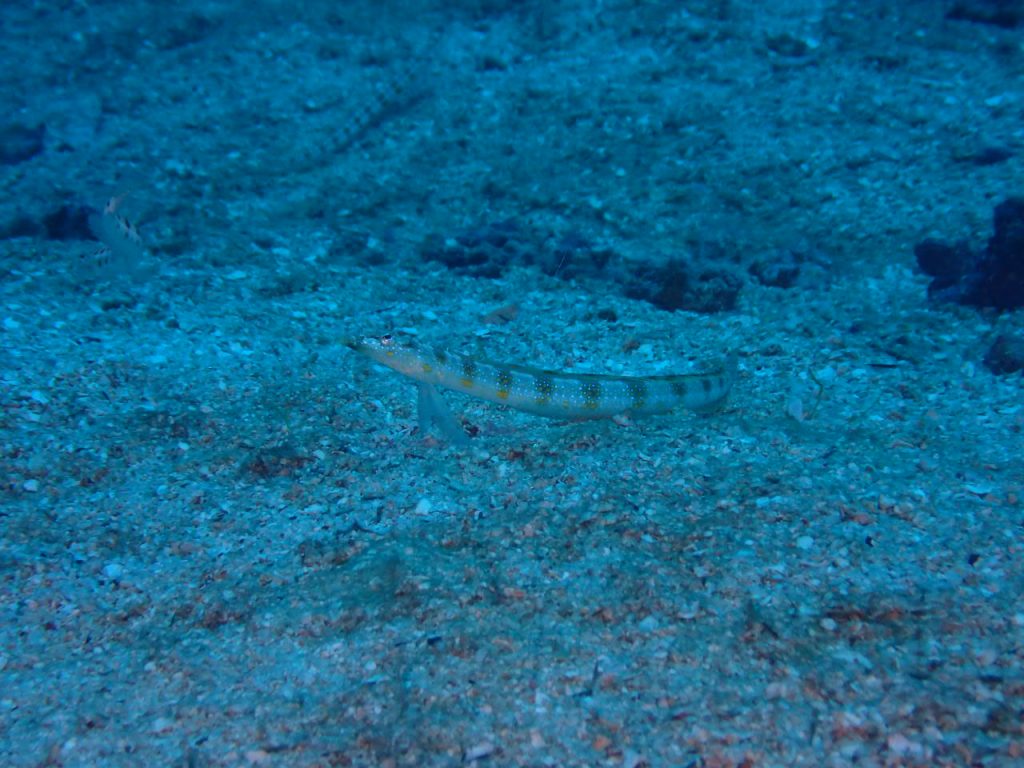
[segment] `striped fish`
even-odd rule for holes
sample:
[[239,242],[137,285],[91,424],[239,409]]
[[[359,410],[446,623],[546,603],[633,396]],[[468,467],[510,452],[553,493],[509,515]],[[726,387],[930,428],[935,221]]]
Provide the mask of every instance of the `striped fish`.
[[468,437],[449,410],[436,388],[443,387],[540,416],[575,420],[664,413],[680,407],[696,410],[712,409],[724,401],[734,380],[736,361],[733,355],[720,370],[709,373],[633,377],[616,375],[571,373],[493,362],[437,348],[426,349],[398,341],[390,335],[343,340],[347,347],[416,381],[418,386],[418,417],[421,434],[426,434],[433,422],[453,443],[466,444]]

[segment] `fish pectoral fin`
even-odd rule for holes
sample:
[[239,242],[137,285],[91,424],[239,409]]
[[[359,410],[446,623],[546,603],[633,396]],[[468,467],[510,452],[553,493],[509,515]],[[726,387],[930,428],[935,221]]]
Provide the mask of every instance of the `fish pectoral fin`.
[[435,387],[427,383],[419,382],[417,386],[417,408],[420,434],[427,435],[432,424],[436,424],[443,435],[453,443],[459,445],[468,445],[470,438],[462,428],[453,414]]

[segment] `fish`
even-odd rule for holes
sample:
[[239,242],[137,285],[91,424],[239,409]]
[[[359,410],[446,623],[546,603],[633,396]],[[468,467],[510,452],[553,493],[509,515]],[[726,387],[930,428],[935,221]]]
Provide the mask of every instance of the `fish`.
[[108,280],[128,277],[134,280],[152,273],[152,266],[148,261],[146,248],[136,226],[119,212],[125,195],[119,195],[109,199],[102,211],[93,211],[88,217],[88,225],[95,238],[100,241],[101,246],[91,253],[84,253],[79,256],[79,272],[84,277]]
[[735,354],[729,355],[724,364],[711,372],[641,376],[567,372],[515,364],[501,363],[436,347],[423,347],[388,336],[349,338],[341,340],[348,348],[416,382],[418,421],[421,434],[427,434],[434,425],[453,443],[467,445],[469,438],[443,400],[438,388],[449,389],[535,415],[556,419],[579,420],[641,416],[666,413],[681,408],[697,411],[709,411],[720,407],[728,395],[736,377],[737,360]]
[[124,198],[124,194],[110,198],[102,212],[91,215],[88,222],[93,233],[111,254],[111,260],[121,266],[128,266],[139,262],[144,256],[145,252],[142,239],[135,225],[118,212]]

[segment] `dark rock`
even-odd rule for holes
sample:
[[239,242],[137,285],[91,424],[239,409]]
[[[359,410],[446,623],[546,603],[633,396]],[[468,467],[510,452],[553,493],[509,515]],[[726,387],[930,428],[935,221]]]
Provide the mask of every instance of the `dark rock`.
[[473,229],[455,236],[455,241],[461,246],[468,249],[478,248],[487,245],[499,250],[505,247],[518,232],[518,228],[512,220],[505,220]]
[[1024,371],[1024,338],[999,335],[984,357],[984,365],[995,374],[1009,374]]
[[201,42],[206,39],[218,29],[220,23],[198,13],[193,13],[177,17],[162,33],[155,36],[153,41],[156,47],[165,51],[174,50]]
[[951,301],[967,305],[1005,310],[1024,306],[1024,198],[1010,198],[996,206],[994,214],[994,233],[983,253],[973,256],[966,245],[949,246],[935,241],[925,241],[915,246],[915,254],[923,270],[935,278],[928,288],[929,298],[939,301]]
[[503,232],[503,223],[499,223],[496,229],[480,228],[468,231],[450,239],[438,234],[431,234],[424,241],[420,248],[420,255],[424,260],[440,262],[455,273],[474,277],[495,279],[502,276],[516,256],[514,249],[506,249],[510,241],[507,232]]
[[743,282],[739,276],[729,271],[705,269],[697,274],[697,281],[691,285],[691,289],[688,294],[688,303],[684,308],[697,312],[706,313],[713,313],[731,310],[735,308]]
[[535,230],[510,219],[481,225],[450,236],[432,234],[423,241],[418,252],[423,260],[441,263],[457,274],[481,278],[500,278],[513,265],[532,267],[562,280],[602,281],[628,296],[650,302],[666,310],[684,309],[701,312],[715,312],[733,308],[743,281],[729,262],[723,248],[704,243],[700,249],[701,257],[656,265],[645,262],[627,262],[612,249],[597,246],[581,232],[571,231],[556,237]]
[[535,266],[548,275],[566,279],[601,276],[604,267],[612,257],[612,252],[594,247],[581,233],[569,233],[555,240],[509,219],[478,226],[447,238],[436,234],[428,237],[421,246],[420,255],[424,260],[440,262],[458,274],[487,278],[500,278],[511,265]]
[[1024,198],[1009,198],[995,207],[994,211],[994,234],[989,243],[989,249],[1003,265],[1008,267],[1011,263],[1020,266],[1024,253]]
[[23,237],[36,237],[40,235],[42,231],[42,227],[37,220],[25,215],[18,215],[0,228],[0,239],[16,238]]
[[786,33],[773,35],[766,38],[765,42],[767,49],[778,55],[787,57],[798,58],[808,55],[812,50],[806,41]]
[[41,124],[34,127],[12,124],[0,128],[0,165],[15,165],[27,161],[41,152],[44,147],[45,125]]
[[690,283],[690,276],[681,261],[675,261],[661,267],[639,264],[634,275],[626,286],[625,293],[627,297],[647,301],[663,309],[672,310],[685,308],[686,291]]
[[772,287],[789,288],[794,286],[800,273],[800,265],[793,251],[789,249],[781,249],[768,256],[755,260],[750,266],[748,270],[753,277],[761,284]]
[[54,240],[96,240],[89,223],[89,218],[98,212],[89,206],[83,206],[66,204],[44,217],[43,224],[47,238]]
[[929,238],[916,245],[913,250],[919,267],[926,274],[933,277],[957,279],[970,271],[977,258],[972,254],[966,242],[961,241],[953,245]]
[[1024,24],[1024,2],[1020,0],[959,0],[946,15],[946,19],[957,20],[962,20],[992,25],[1009,29],[1017,27]]
[[611,249],[597,247],[581,233],[569,232],[558,239],[553,247],[542,249],[538,254],[538,265],[546,274],[568,280],[572,279],[607,278],[606,268],[613,259],[615,254]]
[[978,286],[976,300],[981,306],[990,306],[1000,309],[1009,309],[1024,306],[1024,198],[1010,198],[996,206],[994,214],[994,234],[989,242],[985,259],[981,266],[983,275]]
[[1006,161],[1014,156],[1014,152],[1010,148],[999,146],[989,146],[981,149],[967,157],[970,162],[979,166],[988,166],[998,164]]
[[638,266],[634,275],[625,288],[625,292],[628,297],[647,301],[660,308],[670,311],[684,310],[706,313],[725,311],[735,307],[742,282],[738,276],[724,268],[705,267],[698,270],[688,263],[678,259],[660,266],[644,265]]

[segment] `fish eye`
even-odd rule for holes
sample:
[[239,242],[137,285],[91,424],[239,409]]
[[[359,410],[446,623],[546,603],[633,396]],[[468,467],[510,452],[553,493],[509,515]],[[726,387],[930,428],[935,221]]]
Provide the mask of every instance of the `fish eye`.
[[392,334],[384,334],[379,340],[381,344],[386,346],[391,344],[393,340]]

